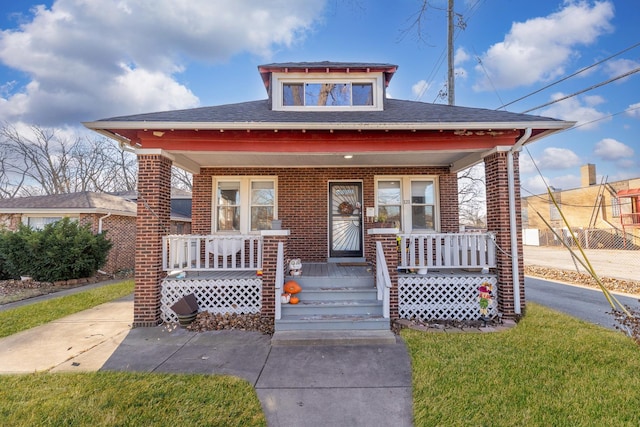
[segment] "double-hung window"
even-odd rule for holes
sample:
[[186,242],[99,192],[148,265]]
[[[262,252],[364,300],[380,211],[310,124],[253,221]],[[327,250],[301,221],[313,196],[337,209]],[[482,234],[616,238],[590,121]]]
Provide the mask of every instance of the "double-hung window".
[[383,218],[387,221],[395,222],[405,232],[424,232],[435,231],[439,229],[439,220],[437,198],[437,177],[408,176],[400,177],[381,177],[376,178],[376,200],[377,216]]
[[214,198],[213,227],[216,232],[247,233],[271,229],[271,221],[277,216],[276,207],[277,181],[275,177],[216,177],[214,181]]

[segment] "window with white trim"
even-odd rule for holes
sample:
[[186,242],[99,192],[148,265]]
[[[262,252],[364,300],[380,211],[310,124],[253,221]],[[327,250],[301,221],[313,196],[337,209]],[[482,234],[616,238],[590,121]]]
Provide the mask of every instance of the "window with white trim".
[[437,177],[429,176],[406,176],[402,177],[376,177],[376,208],[378,217],[399,224],[399,228],[404,232],[422,232],[437,231],[440,227],[437,200]]
[[273,73],[272,109],[277,110],[350,110],[383,110],[383,98],[384,90],[382,73],[333,73],[330,77],[326,74],[316,75],[304,73]]
[[[30,227],[35,230],[40,230],[44,229],[45,225],[51,224],[61,220],[64,217],[60,216],[32,216],[23,216],[22,220],[24,224]],[[79,218],[74,217],[70,217],[71,220],[76,220]]]
[[213,231],[219,232],[240,233],[245,234],[271,229],[271,221],[277,216],[277,177],[228,177],[214,177],[214,187]]

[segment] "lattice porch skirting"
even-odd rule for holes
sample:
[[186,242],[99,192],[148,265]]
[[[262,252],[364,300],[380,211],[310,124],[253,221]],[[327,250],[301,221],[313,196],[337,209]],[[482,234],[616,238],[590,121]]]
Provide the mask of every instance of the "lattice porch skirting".
[[468,273],[464,275],[411,275],[398,277],[399,295],[399,317],[404,319],[435,320],[480,320],[479,292],[478,288],[482,283],[487,282],[493,286],[493,298],[488,308],[488,316],[497,315],[497,278],[492,275],[480,274],[474,275]]
[[207,311],[213,313],[225,313],[248,314],[259,313],[261,309],[262,279],[257,278],[245,279],[192,279],[164,280],[162,284],[161,299],[161,316],[164,322],[178,322],[178,317],[170,307],[182,297],[191,293],[195,294],[200,311]]

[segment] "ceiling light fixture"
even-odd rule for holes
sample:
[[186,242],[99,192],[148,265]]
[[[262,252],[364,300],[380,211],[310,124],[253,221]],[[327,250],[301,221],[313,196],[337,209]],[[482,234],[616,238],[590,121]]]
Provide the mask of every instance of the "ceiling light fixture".
[[344,155],[344,158],[347,159],[352,159],[353,157],[353,155],[347,154],[349,155]]

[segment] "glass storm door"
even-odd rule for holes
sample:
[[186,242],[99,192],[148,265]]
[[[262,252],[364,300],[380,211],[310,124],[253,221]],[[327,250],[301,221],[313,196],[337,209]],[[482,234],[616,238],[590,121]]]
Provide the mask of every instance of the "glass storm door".
[[330,250],[330,257],[363,257],[362,204],[362,183],[355,183],[335,182],[329,184],[329,220],[330,234],[329,238]]

